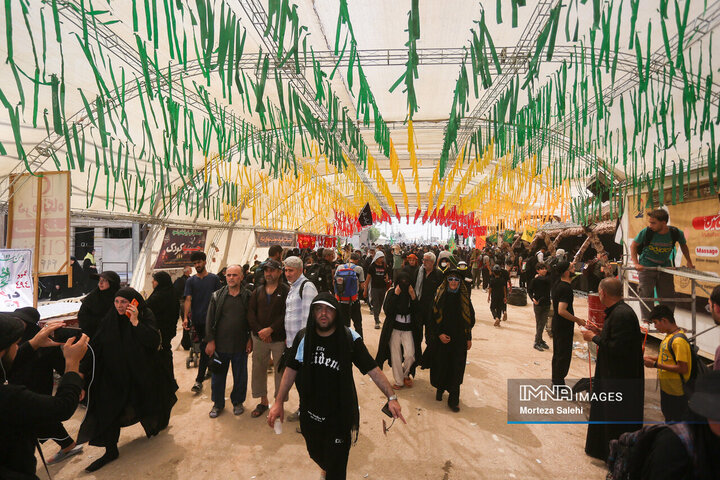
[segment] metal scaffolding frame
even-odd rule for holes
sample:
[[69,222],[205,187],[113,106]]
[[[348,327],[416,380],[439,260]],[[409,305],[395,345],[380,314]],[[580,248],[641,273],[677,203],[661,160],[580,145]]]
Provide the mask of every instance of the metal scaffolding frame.
[[618,264],[618,272],[623,285],[624,296],[623,300],[628,301],[637,301],[641,303],[641,308],[651,309],[651,305],[655,302],[664,303],[689,303],[691,311],[691,320],[692,326],[689,332],[693,335],[688,339],[695,345],[697,336],[705,333],[716,327],[716,325],[701,332],[697,332],[697,288],[702,289],[709,297],[710,293],[697,283],[700,282],[712,283],[720,285],[720,278],[706,272],[688,269],[684,267],[644,267],[644,270],[657,271],[689,279],[691,283],[691,289],[690,298],[670,298],[640,297],[638,292],[631,286],[627,272],[637,270],[636,267]]

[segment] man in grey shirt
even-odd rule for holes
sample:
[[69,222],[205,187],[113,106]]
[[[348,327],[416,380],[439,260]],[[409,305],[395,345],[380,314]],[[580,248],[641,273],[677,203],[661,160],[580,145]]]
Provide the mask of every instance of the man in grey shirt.
[[246,397],[248,376],[247,369],[247,357],[252,351],[252,342],[247,317],[250,292],[242,286],[243,274],[242,266],[230,265],[226,271],[227,285],[213,293],[209,304],[206,325],[207,355],[214,361],[213,355],[217,353],[217,358],[220,362],[212,376],[211,386],[213,406],[209,414],[210,418],[215,418],[224,410],[226,379],[229,366],[232,362],[233,388],[230,396],[235,416],[244,413],[243,403]]

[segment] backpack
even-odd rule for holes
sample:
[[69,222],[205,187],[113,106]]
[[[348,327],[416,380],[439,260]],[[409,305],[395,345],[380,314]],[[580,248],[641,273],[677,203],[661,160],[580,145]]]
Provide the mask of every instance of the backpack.
[[664,425],[648,425],[637,431],[622,433],[618,439],[611,440],[609,446],[609,453],[606,463],[609,469],[606,480],[631,480],[640,478],[644,462],[651,449],[655,437],[663,428],[670,428],[682,443],[693,465],[695,460],[693,440],[688,425],[680,423]]
[[699,358],[698,351],[699,349],[697,345],[691,344],[689,340],[683,333],[673,335],[668,343],[668,349],[675,363],[677,362],[672,346],[673,343],[676,338],[682,338],[689,344],[691,352],[691,370],[689,379],[686,382],[682,374],[680,378],[683,385],[683,389],[686,395],[691,394],[694,390],[696,380],[710,371],[707,365]]
[[254,286],[256,287],[265,283],[264,275],[264,269],[262,265],[263,264],[259,265],[258,265],[254,272],[253,281]]
[[309,280],[305,279],[300,286],[299,293],[300,299],[304,298],[303,297],[303,292],[305,285]]
[[328,288],[329,280],[325,266],[321,263],[313,263],[307,267],[304,273],[307,279],[313,283],[317,289],[318,293],[327,292],[331,290]]
[[339,302],[352,302],[357,301],[359,288],[357,275],[352,264],[344,264],[337,267],[334,279],[334,293]]
[[[651,243],[655,233],[653,230],[646,226],[644,241],[637,246],[637,254],[640,255],[645,247],[649,246]],[[671,236],[671,240],[673,247],[679,241],[680,237],[680,232],[678,228],[673,226],[669,226],[669,231]]]

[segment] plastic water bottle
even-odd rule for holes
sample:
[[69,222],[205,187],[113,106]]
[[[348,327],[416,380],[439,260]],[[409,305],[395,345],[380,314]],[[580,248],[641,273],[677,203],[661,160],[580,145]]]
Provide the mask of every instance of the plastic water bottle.
[[279,435],[282,433],[282,423],[280,419],[278,417],[274,422],[273,427],[276,434]]

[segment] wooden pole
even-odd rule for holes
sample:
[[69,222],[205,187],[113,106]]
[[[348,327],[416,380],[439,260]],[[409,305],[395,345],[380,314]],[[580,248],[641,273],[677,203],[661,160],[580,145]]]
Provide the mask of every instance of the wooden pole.
[[43,177],[41,176],[37,178],[37,201],[36,218],[35,241],[33,269],[33,278],[34,282],[33,289],[33,307],[37,308],[38,301],[39,279],[40,240],[40,232],[42,212],[43,205],[42,204],[42,187]]

